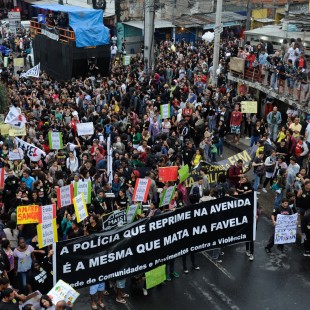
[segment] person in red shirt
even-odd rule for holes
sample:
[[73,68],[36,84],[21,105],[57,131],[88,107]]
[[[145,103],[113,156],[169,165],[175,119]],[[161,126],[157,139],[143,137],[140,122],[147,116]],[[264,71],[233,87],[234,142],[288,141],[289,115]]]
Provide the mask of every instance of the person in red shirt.
[[80,123],[79,118],[78,120],[78,115],[76,114],[75,113],[70,123],[70,127],[73,132],[74,135],[78,134],[77,133],[77,124]]
[[236,144],[239,144],[241,127],[242,118],[242,114],[239,110],[239,104],[235,105],[234,111],[232,112],[230,120],[231,133],[234,134],[234,140],[230,142],[236,142]]

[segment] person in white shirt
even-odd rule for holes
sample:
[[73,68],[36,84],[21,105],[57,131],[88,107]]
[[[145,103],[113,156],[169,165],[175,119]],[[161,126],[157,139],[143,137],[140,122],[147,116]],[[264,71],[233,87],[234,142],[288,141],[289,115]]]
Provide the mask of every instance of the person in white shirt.
[[290,47],[288,50],[288,59],[291,59],[293,64],[295,64],[296,59],[297,59],[300,54],[299,47],[298,49],[298,44],[294,44],[294,47]]
[[171,124],[170,122],[166,117],[162,123],[162,132],[164,133],[168,133],[168,135],[171,128]]

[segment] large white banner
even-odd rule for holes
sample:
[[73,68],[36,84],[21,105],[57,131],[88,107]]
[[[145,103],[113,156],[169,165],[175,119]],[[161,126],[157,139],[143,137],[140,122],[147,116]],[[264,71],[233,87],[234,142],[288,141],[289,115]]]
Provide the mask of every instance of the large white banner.
[[5,119],[5,123],[9,124],[15,127],[20,129],[24,127],[27,121],[24,115],[22,115],[20,109],[19,109],[14,106],[12,106],[9,111]]
[[21,74],[20,77],[34,77],[38,78],[40,75],[40,62],[39,64],[33,67],[26,72]]
[[18,148],[22,149],[27,155],[30,159],[32,161],[39,161],[41,158],[43,154],[44,158],[46,155],[46,153],[42,150],[33,145],[26,142],[16,137],[15,136],[14,141]]

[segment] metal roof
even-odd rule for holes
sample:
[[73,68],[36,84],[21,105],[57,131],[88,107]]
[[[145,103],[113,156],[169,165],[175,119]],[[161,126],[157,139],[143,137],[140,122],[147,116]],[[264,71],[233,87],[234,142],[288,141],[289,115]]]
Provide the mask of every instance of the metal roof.
[[[172,23],[171,21],[159,19],[155,19],[155,29],[166,28],[173,28],[175,27]],[[144,21],[129,21],[127,22],[123,22],[123,24],[137,28],[142,29],[144,29]]]
[[[216,13],[208,13],[204,14],[184,15],[175,19],[175,25],[179,27],[189,28],[192,27],[202,27],[210,24],[214,25],[216,21]],[[246,17],[234,12],[222,12],[222,23],[240,22],[246,20]]]

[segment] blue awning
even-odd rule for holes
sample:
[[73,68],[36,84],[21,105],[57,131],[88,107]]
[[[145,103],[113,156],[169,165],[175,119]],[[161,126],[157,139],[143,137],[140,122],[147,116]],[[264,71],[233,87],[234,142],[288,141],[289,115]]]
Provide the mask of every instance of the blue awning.
[[43,4],[39,5],[33,5],[34,7],[46,10],[68,13],[70,27],[74,30],[76,39],[76,47],[85,47],[102,45],[109,44],[110,40],[110,36],[109,29],[103,25],[103,11],[89,8],[89,9],[76,6],[68,6],[56,4]]

